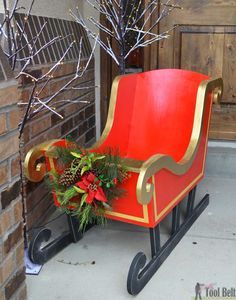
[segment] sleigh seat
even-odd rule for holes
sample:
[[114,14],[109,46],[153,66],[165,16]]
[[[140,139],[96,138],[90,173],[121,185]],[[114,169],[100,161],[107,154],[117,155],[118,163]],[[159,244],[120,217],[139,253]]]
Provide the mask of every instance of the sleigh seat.
[[[149,280],[182,237],[205,208],[210,200],[207,194],[198,205],[194,207],[194,202],[196,186],[203,177],[207,150],[207,144],[212,102],[219,101],[222,93],[222,78],[211,80],[208,76],[198,73],[184,70],[172,69],[164,69],[118,77],[113,81],[107,124],[99,141],[92,147],[91,151],[101,152],[108,147],[118,148],[123,161],[131,175],[129,179],[124,182],[123,186],[127,193],[118,201],[114,201],[113,208],[105,213],[108,218],[149,228],[151,241],[152,260],[145,266],[146,256],[141,252],[137,254],[132,263],[129,271],[127,287],[130,294],[137,294]],[[28,152],[25,162],[26,176],[32,181],[38,181],[42,180],[48,168],[52,168],[53,160],[50,158],[48,167],[39,159],[43,156],[47,156],[47,151],[51,146],[56,144],[66,148],[66,140],[53,140],[35,147]],[[172,228],[169,239],[162,247],[160,243],[159,223],[170,213],[172,213]],[[180,203],[188,194],[188,201],[185,221],[180,225]]]

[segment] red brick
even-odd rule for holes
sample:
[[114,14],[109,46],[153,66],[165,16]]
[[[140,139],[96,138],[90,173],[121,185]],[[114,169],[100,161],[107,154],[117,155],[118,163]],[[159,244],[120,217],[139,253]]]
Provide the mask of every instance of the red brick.
[[1,192],[1,204],[3,209],[4,209],[11,204],[10,203],[18,197],[20,193],[21,185],[21,181],[19,180],[17,181],[6,189]]
[[14,246],[22,239],[23,235],[22,224],[19,224],[8,236],[5,240],[4,243],[4,253],[7,254],[11,251]]
[[76,115],[74,117],[74,119],[73,117],[75,127],[77,127],[78,124],[82,123],[85,119],[85,114],[84,110],[80,110],[82,111],[78,111]]
[[77,141],[78,145],[82,146],[83,147],[85,143],[85,135],[82,136],[81,135]]
[[[58,77],[54,77],[54,79],[50,81],[50,83],[45,87],[40,95],[41,98],[44,98],[50,95],[52,95],[65,85],[66,83],[74,77],[74,74],[71,74],[71,76],[65,76],[57,78]],[[94,78],[94,76],[93,72],[87,71],[82,78],[77,78],[79,79],[74,80],[72,86],[76,86],[79,84],[84,83],[85,86],[92,85],[91,82]],[[62,98],[61,96],[60,99],[70,99],[76,97],[76,98],[82,95],[87,93],[88,90],[75,90],[73,91],[69,91],[63,92]],[[29,90],[23,90],[22,93],[22,99],[26,102],[29,98]],[[38,89],[40,89],[40,87],[44,84],[38,85]],[[73,95],[69,93],[73,92]]]
[[14,214],[14,223],[16,224],[22,221],[22,204],[21,200],[19,200],[14,204],[13,208]]
[[14,130],[12,129],[17,129],[18,127],[20,116],[19,109],[17,108],[18,109],[9,112],[9,126],[10,128],[8,129]]
[[51,117],[51,125],[53,126],[58,124],[62,122],[63,120],[64,122],[64,113],[65,115],[64,109],[58,109],[57,111],[63,118],[63,119],[57,115],[56,114],[52,114]]
[[63,135],[67,133],[73,129],[73,118],[68,119],[65,123],[62,124],[61,129],[61,134]]
[[7,259],[5,259],[0,267],[0,282],[3,283],[8,279],[13,272],[15,267],[15,263],[13,255],[13,253],[10,253],[12,254],[8,256]]
[[90,129],[92,127],[95,126],[96,120],[95,115],[93,116],[88,120],[88,125]]
[[0,114],[0,135],[6,133],[7,129],[6,120],[6,114]]
[[19,117],[19,121],[23,119],[25,110],[25,107],[20,105],[16,106],[18,107]]
[[[84,108],[86,105],[86,103],[81,103],[77,102],[79,103],[70,103],[69,105],[65,106],[65,110],[64,108],[65,113],[65,117],[73,115]],[[88,100],[85,96],[85,98],[83,98],[83,101],[87,101]]]
[[25,269],[23,268],[20,270],[10,279],[5,288],[5,294],[6,300],[10,300],[10,299],[17,291],[25,280]]
[[42,132],[43,132],[51,127],[51,118],[52,117],[48,116],[42,119],[38,120],[31,125],[31,138],[34,137]]
[[0,290],[0,300],[5,300],[5,297],[3,291]]
[[5,88],[1,88],[0,91],[0,107],[6,106],[10,105],[14,103],[17,103],[18,99],[17,100],[18,96],[17,84],[16,84],[12,83],[14,84],[8,86]]
[[24,242],[22,242],[16,249],[16,267],[20,267],[23,264],[24,260]]
[[[46,97],[51,94],[52,94],[51,88],[51,84],[49,83],[48,85],[44,87],[39,96],[40,96],[41,100],[42,99]],[[39,92],[43,86],[45,84],[43,83],[44,84],[39,84],[38,87],[37,87],[35,92],[38,93],[39,93]]]
[[26,203],[26,208],[28,214],[31,210],[32,210],[39,204],[41,200],[45,198],[49,193],[48,187],[47,187],[45,182],[42,182],[38,184],[37,187],[33,187],[31,184],[31,191],[28,190],[28,196],[25,203]]
[[19,96],[20,103],[21,102],[25,102],[23,103],[27,102],[28,98],[29,100],[30,93],[30,89],[22,89],[24,88],[20,89]]
[[20,174],[20,160],[19,156],[16,157],[11,160],[11,177],[14,177]]
[[5,139],[0,139],[0,154],[1,160],[3,160],[9,157],[18,152],[19,147],[19,143],[18,134],[17,132],[16,134]]
[[28,85],[32,85],[33,82],[32,77],[36,78],[40,78],[42,75],[42,71],[40,67],[38,68],[36,68],[28,70],[28,74],[32,76],[25,75],[21,75],[20,77],[19,84],[23,85],[24,86]]
[[22,137],[23,135],[24,144],[26,144],[30,139],[30,127],[28,122],[24,128],[23,134]]
[[16,300],[27,300],[27,290],[25,282],[19,290],[16,297]]
[[[65,63],[61,65],[60,66],[54,73],[55,78],[56,77],[59,77],[68,75],[72,73],[74,74],[76,70],[77,64],[76,62],[68,62],[70,63]],[[51,66],[49,67],[45,67],[42,69],[42,73],[44,74],[48,72]]]
[[71,74],[71,75],[64,77],[66,76],[56,78],[56,77],[53,78],[55,79],[51,81],[51,84],[50,89],[57,89],[63,86],[72,79],[74,78],[74,74]]
[[3,185],[3,184],[8,182],[8,167],[6,163],[2,163],[4,164],[0,164],[0,186]]
[[[24,154],[34,146],[48,140],[61,137],[61,131],[72,134],[74,132],[78,133],[79,125],[86,121],[84,112],[77,117],[80,111],[92,105],[95,99],[93,89],[89,90],[68,90],[64,93],[60,93],[51,103],[52,107],[57,103],[57,110],[65,116],[65,120],[61,120],[54,115],[45,111],[38,114],[30,121],[28,122],[23,135],[24,147],[21,152]],[[33,196],[42,188],[37,188],[34,194],[31,190],[35,190],[35,186],[30,185],[31,189],[27,188],[26,198],[27,216],[27,227],[28,229],[35,225],[37,225],[41,219],[45,217],[45,215],[50,213],[51,208],[54,208],[52,201],[47,199],[48,197],[43,190],[41,194],[36,194],[36,197]],[[43,96],[48,96],[48,94],[52,94],[74,76],[74,72],[76,69],[76,63],[65,63],[58,68],[54,74],[54,78],[47,87],[42,95]],[[83,77],[74,81],[73,86],[80,84],[82,86],[94,86],[94,70],[92,68],[86,71]],[[79,99],[81,96],[83,101],[89,101],[91,104],[79,103],[74,104],[62,102],[61,103],[56,102],[65,99]],[[30,88],[29,85],[21,90],[21,97],[22,101],[28,101]],[[94,133],[94,131],[87,132],[88,128],[85,128],[85,134],[80,137],[80,142],[84,143],[86,137],[88,142]],[[90,121],[91,129],[94,123],[94,113],[90,108],[86,112],[90,117]],[[48,65],[41,68],[43,75],[49,70],[50,66]],[[48,116],[50,120],[46,121]],[[67,122],[70,118],[72,121]],[[80,122],[80,118],[82,118],[82,122]],[[82,62],[85,64],[86,60]],[[40,199],[44,196],[44,199]]]
[[33,147],[48,140],[55,139],[57,139],[61,137],[61,133],[60,126],[59,126],[55,128],[49,128],[51,129],[47,130],[41,134],[34,137],[30,140],[30,142],[25,145],[24,150],[25,156],[27,152]]
[[94,127],[88,131],[85,135],[85,142],[86,144],[93,141],[90,140],[94,139],[96,134],[95,127]]
[[84,134],[89,128],[88,126],[88,122],[86,121],[84,121],[79,127],[78,125],[78,129],[77,129],[79,133],[80,136]]
[[4,255],[3,246],[2,241],[0,244],[0,266],[3,260]]
[[51,211],[52,207],[54,207],[53,202],[50,195],[41,200],[38,204],[30,213],[26,215],[27,220],[26,222],[27,230],[31,230],[35,223],[41,219],[44,219],[49,212]]
[[0,236],[4,236],[4,235],[11,227],[12,225],[13,227],[13,221],[12,210],[7,210],[3,212],[0,216]]
[[95,105],[93,104],[89,106],[85,109],[85,118],[88,118],[95,114]]
[[65,110],[65,117],[73,115],[74,113],[78,111],[79,108],[80,110],[80,104],[76,103],[72,103],[65,105],[64,112]]

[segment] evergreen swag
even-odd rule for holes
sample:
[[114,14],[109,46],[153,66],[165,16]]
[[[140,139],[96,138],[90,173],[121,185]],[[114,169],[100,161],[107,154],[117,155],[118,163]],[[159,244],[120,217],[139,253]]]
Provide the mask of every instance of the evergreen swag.
[[118,152],[112,149],[108,149],[105,153],[98,153],[90,152],[80,147],[74,143],[68,142],[66,148],[58,146],[53,147],[47,155],[57,158],[56,169],[49,172],[49,178],[48,182],[54,194],[54,204],[68,214],[79,217],[80,223],[80,229],[84,230],[88,224],[94,222],[102,224],[106,223],[105,210],[112,210],[112,200],[122,196],[125,191],[118,186],[128,177],[125,167],[122,164]]

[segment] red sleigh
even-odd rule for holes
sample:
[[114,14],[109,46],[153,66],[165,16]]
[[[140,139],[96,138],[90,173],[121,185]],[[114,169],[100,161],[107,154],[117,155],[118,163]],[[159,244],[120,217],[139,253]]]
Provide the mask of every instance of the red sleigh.
[[[113,83],[108,117],[106,127],[100,139],[93,147],[93,151],[100,151],[108,147],[119,147],[120,155],[132,176],[123,184],[127,192],[125,196],[114,203],[112,211],[107,211],[106,216],[111,219],[122,221],[149,228],[150,234],[152,260],[146,265],[146,256],[140,252],[135,256],[129,270],[127,286],[129,294],[137,294],[143,288],[187,231],[209,203],[209,195],[205,196],[198,205],[194,206],[196,187],[199,181],[203,178],[207,147],[207,143],[212,102],[219,101],[222,93],[222,79],[209,80],[209,77],[198,73],[182,70],[167,69],[117,77]],[[66,142],[53,140],[35,147],[28,152],[25,162],[26,176],[32,181],[40,181],[45,176],[46,170],[52,168],[53,160],[48,160],[48,166],[38,160],[43,156],[47,157],[47,150],[56,143],[66,147]],[[68,244],[71,238],[74,242],[81,238],[81,232],[75,233],[76,222],[70,218],[71,231],[64,240],[56,241],[44,249],[39,249],[41,242],[50,236],[50,232],[46,229],[42,230],[36,234],[30,248],[31,259],[35,262],[42,263],[55,253],[55,246]],[[164,245],[160,247],[160,238],[159,223],[170,213],[172,213],[172,228],[169,239]],[[180,203],[188,195],[186,219],[180,225]]]

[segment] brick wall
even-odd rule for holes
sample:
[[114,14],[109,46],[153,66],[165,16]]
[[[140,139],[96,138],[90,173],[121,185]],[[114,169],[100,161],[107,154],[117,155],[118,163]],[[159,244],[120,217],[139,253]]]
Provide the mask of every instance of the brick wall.
[[23,232],[22,209],[21,187],[19,161],[19,144],[17,127],[19,122],[19,114],[16,102],[18,97],[17,84],[14,80],[9,80],[0,82],[0,300],[4,300],[13,299],[22,300],[26,299],[25,273],[24,262],[24,249]]
[[[95,91],[93,87],[92,89],[76,90],[69,90],[58,95],[55,102],[65,99],[75,100],[77,103],[71,103],[65,102],[61,103],[57,110],[63,117],[62,119],[46,110],[30,120],[24,130],[20,146],[21,150],[21,159],[23,160],[30,148],[47,140],[54,139],[65,138],[67,135],[76,140],[82,145],[87,145],[92,143],[95,139]],[[42,97],[49,97],[57,91],[74,76],[76,70],[79,51],[80,38],[83,37],[82,58],[82,64],[86,64],[88,58],[91,52],[91,47],[85,32],[81,26],[73,21],[61,20],[53,18],[35,16],[31,15],[28,20],[29,27],[26,28],[26,33],[30,40],[32,32],[38,32],[39,28],[47,21],[47,24],[39,37],[39,44],[43,45],[54,37],[60,35],[69,37],[61,40],[37,54],[28,70],[33,76],[38,77],[46,73],[52,65],[62,57],[72,40],[76,42],[64,58],[63,63],[57,68],[53,74],[54,78],[50,80],[49,84],[44,88]],[[48,217],[54,210],[52,198],[44,182],[37,184],[29,182],[24,177],[24,214],[26,222],[27,237],[31,235],[33,228],[43,224]],[[18,99],[20,103],[27,103],[31,92],[32,84],[29,78],[24,77],[19,80],[19,95]],[[94,61],[91,61],[90,66],[82,78],[73,83],[76,88],[77,84],[94,87],[95,83],[94,76]],[[20,57],[26,57],[28,52],[24,48],[19,54]],[[23,22],[24,15],[18,14],[16,18],[19,23]],[[21,120],[24,110],[24,106],[21,106]]]
[[[22,77],[17,83],[12,79],[13,75],[1,49],[0,51],[0,173],[0,300],[26,300],[24,256],[24,246],[26,242],[23,237],[23,216],[26,223],[25,229],[30,233],[32,228],[41,224],[54,209],[50,193],[44,183],[34,184],[27,181],[21,172],[19,161],[23,159],[30,148],[46,140],[70,136],[81,144],[86,146],[95,141],[95,89],[71,90],[59,95],[56,100],[69,99],[76,100],[76,103],[62,103],[58,110],[63,116],[63,120],[46,111],[33,118],[26,126],[20,144],[18,137],[18,126],[24,111],[24,106],[18,106],[18,102],[26,103],[32,84]],[[48,87],[45,91],[44,97],[51,95],[73,76],[77,63],[75,58],[78,53],[75,49],[65,62],[56,72]],[[91,61],[90,65],[84,76],[75,83],[87,86],[94,86],[94,61]],[[30,71],[44,73],[49,69],[51,61],[47,65],[45,59],[42,64],[34,63]],[[79,36],[80,32],[73,22],[64,24],[69,31],[73,28],[74,32]],[[87,46],[83,51],[83,59],[85,64],[88,58],[89,48],[87,39]],[[52,54],[48,53],[50,58],[60,55],[59,49],[64,47],[58,47]],[[45,52],[42,57],[37,58],[40,62],[46,58]],[[56,22],[62,23],[62,21],[51,20],[52,24]]]
[[[58,96],[56,100],[69,99],[76,101],[76,103],[64,103],[56,110],[64,117],[62,119],[48,111],[41,113],[28,122],[25,128],[21,142],[22,146],[21,150],[22,160],[23,160],[27,152],[34,146],[51,139],[55,139],[64,138],[68,136],[76,140],[82,145],[89,145],[95,141],[95,92],[93,87],[92,89],[72,90],[66,92]],[[27,233],[31,234],[34,227],[41,225],[44,221],[54,210],[51,194],[48,190],[44,182],[37,184],[24,180],[25,215],[26,219],[26,227]],[[45,97],[53,94],[58,88],[66,83],[74,74],[77,63],[76,61],[70,61],[63,64],[54,75],[54,78],[45,91]],[[78,80],[75,84],[94,87],[94,63],[93,60],[82,78]],[[19,102],[27,102],[28,97],[32,86],[23,80],[20,84]],[[40,67],[35,66],[32,71],[42,73],[47,72],[49,66]]]

